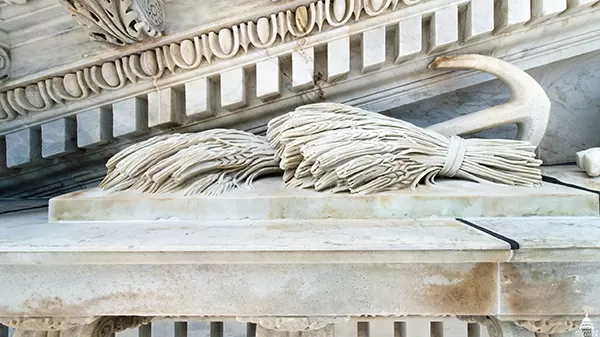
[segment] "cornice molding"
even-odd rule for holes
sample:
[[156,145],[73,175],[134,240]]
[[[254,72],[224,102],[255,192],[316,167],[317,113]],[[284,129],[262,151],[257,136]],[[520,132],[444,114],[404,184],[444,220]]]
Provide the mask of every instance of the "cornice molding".
[[[288,39],[300,39],[328,28],[335,28],[361,20],[361,15],[373,17],[420,3],[422,0],[319,0],[292,10],[281,11],[253,21],[241,22],[230,27],[206,32],[178,42],[167,44],[139,53],[132,53],[114,60],[105,62],[100,65],[75,69],[62,76],[57,76],[24,86],[0,92],[0,122],[10,121],[29,114],[49,110],[58,105],[67,104],[72,101],[83,100],[106,91],[118,90],[128,85],[156,80],[177,72],[193,70],[219,60],[227,60],[248,52],[253,49],[265,49],[284,43]],[[469,0],[456,0],[447,2],[465,3]]]
[[[57,116],[47,114],[38,117],[39,113],[55,110],[61,115],[66,111],[82,110],[95,104],[74,104],[81,102],[97,102],[106,97],[106,104],[113,100],[114,92],[120,90],[125,98],[142,85],[150,83],[157,88],[167,86],[176,77],[193,77],[215,64],[221,64],[221,68],[254,65],[243,60],[243,55],[253,55],[255,59],[285,55],[297,50],[325,44],[335,39],[362,34],[366,43],[377,43],[372,34],[366,33],[396,22],[405,26],[396,52],[395,61],[399,63],[422,52],[436,54],[455,43],[470,44],[492,32],[502,34],[525,25],[529,28],[560,15],[560,19],[593,5],[596,0],[580,0],[565,2],[564,7],[551,6],[544,0],[532,0],[531,7],[537,9],[525,18],[518,10],[530,9],[529,3],[524,7],[508,0],[497,1],[494,14],[493,0],[373,0],[319,0],[293,10],[289,9],[217,30],[210,30],[179,41],[157,46],[152,49],[134,52],[98,65],[73,69],[60,76],[55,76],[0,92],[0,135],[19,128],[24,123],[19,121],[27,117],[27,123],[36,120],[49,120]],[[414,42],[424,33],[417,27],[426,20],[430,21],[426,46]],[[492,15],[488,21],[475,17],[488,14]],[[465,8],[459,21],[458,8]],[[352,23],[352,31],[342,28]],[[458,41],[460,31],[464,41]],[[296,41],[295,48],[288,43]],[[362,71],[371,71],[367,65]],[[497,3],[510,4],[503,7]]]

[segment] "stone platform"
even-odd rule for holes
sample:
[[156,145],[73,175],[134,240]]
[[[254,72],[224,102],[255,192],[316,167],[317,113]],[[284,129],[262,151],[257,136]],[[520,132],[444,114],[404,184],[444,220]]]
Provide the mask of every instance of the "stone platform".
[[217,197],[181,197],[173,195],[154,195],[131,192],[109,193],[95,189],[72,193],[51,199],[49,205],[49,218],[51,222],[61,221],[178,220],[267,220],[288,219],[295,220],[340,219],[370,220],[441,217],[580,216],[598,216],[599,205],[598,194],[550,183],[543,183],[542,187],[532,188],[484,184],[455,180],[440,180],[436,186],[419,186],[415,191],[405,190],[368,195],[359,195],[320,193],[304,189],[286,188],[280,178],[270,178],[257,181],[253,189],[231,191]]
[[172,221],[73,221],[48,224],[46,208],[5,214],[0,225],[0,317],[176,316],[239,317],[279,316],[284,317],[346,317],[424,315],[473,315],[503,317],[540,317],[562,315],[582,315],[583,308],[591,307],[590,315],[600,313],[600,245],[597,239],[600,232],[600,217],[549,217],[434,219],[376,220],[314,220]]

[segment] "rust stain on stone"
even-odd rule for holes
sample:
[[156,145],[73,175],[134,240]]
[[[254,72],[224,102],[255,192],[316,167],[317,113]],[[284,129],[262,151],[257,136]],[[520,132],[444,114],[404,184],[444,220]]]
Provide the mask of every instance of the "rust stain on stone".
[[11,310],[6,306],[0,307],[0,313],[4,316],[54,316],[58,317],[63,316],[88,315],[96,314],[91,312],[98,309],[105,302],[109,302],[117,300],[124,302],[134,303],[139,302],[140,298],[144,298],[150,294],[143,292],[118,292],[83,301],[76,303],[66,303],[61,297],[47,297],[37,294],[33,294],[21,304],[21,310]]
[[468,273],[454,272],[439,266],[432,267],[431,275],[437,275],[442,276],[448,280],[448,284],[424,284],[422,293],[424,300],[431,305],[447,312],[466,313],[489,313],[493,311],[496,300],[497,278],[496,264],[492,263],[477,263]]
[[560,266],[549,266],[541,264],[503,264],[501,267],[501,285],[502,289],[501,294],[503,302],[506,307],[504,311],[508,314],[520,315],[518,314],[529,315],[539,313],[543,313],[556,308],[564,308],[567,303],[578,303],[582,294],[578,291],[577,277],[561,277],[562,273],[558,272]]

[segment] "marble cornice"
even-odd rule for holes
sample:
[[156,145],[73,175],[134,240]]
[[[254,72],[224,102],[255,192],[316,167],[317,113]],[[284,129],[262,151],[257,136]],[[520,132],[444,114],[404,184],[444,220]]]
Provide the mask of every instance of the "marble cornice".
[[[273,47],[280,46],[291,40],[304,38],[332,28],[336,28],[358,21],[365,17],[375,17],[398,10],[402,16],[430,14],[432,10],[464,4],[469,0],[452,0],[434,4],[433,0],[320,0],[291,9],[284,10],[251,20],[240,22],[231,26],[218,29],[210,29],[178,41],[159,43],[152,49],[140,50],[136,48],[122,56],[92,66],[63,70],[63,74],[45,77],[41,80],[18,84],[12,83],[7,90],[0,92],[0,123],[7,122],[44,111],[76,101],[84,100],[142,82],[153,82],[171,75],[198,69],[217,61],[231,59],[246,54],[254,49],[268,50]],[[425,7],[410,11],[400,10],[422,2],[428,2]]]
[[[22,123],[9,123],[30,116],[35,120],[40,112],[55,110],[60,114],[64,105],[68,108],[78,101],[100,101],[109,92],[150,82],[157,87],[165,85],[174,77],[189,72],[196,74],[216,62],[234,59],[262,49],[268,55],[289,53],[294,49],[324,44],[336,38],[353,35],[396,22],[408,21],[417,17],[434,21],[454,21],[463,35],[463,44],[492,31],[493,25],[477,18],[466,18],[459,23],[458,16],[449,12],[459,8],[467,8],[466,17],[477,11],[477,15],[491,11],[492,0],[320,0],[291,9],[283,10],[218,29],[211,29],[174,41],[155,44],[154,48],[141,51],[134,48],[124,55],[95,65],[65,70],[60,74],[45,76],[43,80],[21,83],[11,83],[7,89],[0,93],[0,122],[6,126],[0,129],[3,133]],[[532,12],[526,20],[514,15],[520,8],[510,0],[497,1],[494,16],[496,23],[495,32],[500,33],[525,24],[536,24],[559,14],[563,17],[575,7],[591,6],[591,2],[582,0],[566,3],[563,9],[544,0],[532,0]],[[439,51],[449,41],[437,41],[448,37],[446,32],[436,32],[436,26],[448,26],[438,22],[430,26],[430,35],[426,52]],[[229,62],[228,66],[250,66],[239,62]],[[352,30],[334,29],[353,24]],[[84,104],[74,107],[78,110],[94,104]],[[396,55],[396,62],[401,61],[405,55]],[[296,45],[286,44],[290,41],[297,41]],[[285,46],[283,53],[276,48]],[[499,3],[508,3],[504,8]]]
[[[0,133],[5,133],[37,121],[41,121],[94,106],[105,98],[105,103],[124,97],[149,91],[142,84],[152,83],[155,88],[168,86],[179,78],[189,78],[208,73],[211,65],[219,64],[218,69],[252,65],[251,60],[291,53],[294,49],[322,45],[338,38],[350,35],[354,36],[369,30],[418,17],[431,20],[438,13],[450,8],[473,8],[470,2],[479,3],[480,12],[488,11],[484,4],[490,0],[320,0],[307,5],[281,11],[219,29],[206,29],[201,33],[189,35],[185,38],[169,39],[144,46],[149,49],[141,51],[136,48],[128,48],[117,57],[99,64],[65,69],[54,75],[44,74],[41,80],[26,78],[24,82],[12,82],[0,94]],[[559,14],[559,20],[564,20],[575,7],[585,7],[593,5],[590,1],[582,0],[569,1],[564,10],[547,13],[542,10],[535,12],[535,3],[539,3],[538,8],[549,1],[531,0],[534,11],[527,20],[511,21],[510,16],[516,11],[515,6],[503,8],[497,4],[511,0],[497,1],[494,17],[497,24],[494,31],[497,35],[515,28],[542,22]],[[465,19],[456,23],[463,36],[462,44],[469,44],[474,38],[488,35],[494,27]],[[445,45],[435,41],[434,33],[430,33],[427,52],[432,54]],[[126,95],[111,95],[111,91],[125,92],[129,88]],[[254,55],[248,62],[242,61],[245,55]],[[336,29],[352,24],[352,30]],[[404,57],[398,54],[395,59],[399,63]],[[57,112],[41,116],[35,116],[50,111]],[[82,101],[90,103],[75,104]]]

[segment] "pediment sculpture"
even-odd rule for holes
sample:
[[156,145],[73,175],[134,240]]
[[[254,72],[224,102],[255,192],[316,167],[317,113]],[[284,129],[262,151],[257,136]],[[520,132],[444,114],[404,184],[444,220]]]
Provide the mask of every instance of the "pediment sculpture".
[[[438,58],[429,66],[436,69],[477,69],[496,75],[508,84],[513,98],[507,103],[448,121],[424,129],[407,122],[342,104],[332,103],[319,103],[302,106],[269,122],[266,137],[236,130],[214,129],[198,133],[162,135],[134,145],[115,155],[107,162],[108,174],[99,187],[109,191],[134,190],[149,193],[180,193],[184,195],[218,195],[235,187],[250,186],[254,180],[266,175],[281,174],[288,187],[312,188],[318,191],[343,192],[366,194],[405,188],[414,188],[421,183],[433,185],[436,177],[454,177],[473,181],[532,187],[541,184],[540,161],[533,152],[539,143],[547,125],[550,105],[548,98],[539,84],[523,71],[509,63],[490,57],[478,55],[461,55]],[[517,140],[464,138],[459,136],[510,123],[517,123],[519,130]]]

